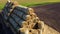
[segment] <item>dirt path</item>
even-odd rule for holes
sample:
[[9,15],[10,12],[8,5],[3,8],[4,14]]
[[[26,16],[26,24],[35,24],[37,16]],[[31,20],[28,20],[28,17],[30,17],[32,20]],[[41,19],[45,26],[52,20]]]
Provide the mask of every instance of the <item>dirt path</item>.
[[[46,24],[53,28],[59,32],[60,32],[60,3],[56,3],[58,4],[51,4],[43,6],[32,7],[34,8],[32,9],[34,9],[36,14],[37,14],[40,19],[41,20],[45,22],[45,24]],[[57,34],[56,32],[55,34]],[[47,32],[48,32],[48,31],[47,30]],[[52,33],[52,32],[51,31],[51,33]]]

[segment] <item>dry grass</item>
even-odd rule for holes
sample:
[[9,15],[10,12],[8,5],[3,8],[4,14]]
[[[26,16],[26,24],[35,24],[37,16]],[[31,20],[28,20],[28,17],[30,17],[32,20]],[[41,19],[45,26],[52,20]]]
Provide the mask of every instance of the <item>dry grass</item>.
[[44,30],[43,34],[60,34],[60,32],[56,31],[56,30],[45,24]]

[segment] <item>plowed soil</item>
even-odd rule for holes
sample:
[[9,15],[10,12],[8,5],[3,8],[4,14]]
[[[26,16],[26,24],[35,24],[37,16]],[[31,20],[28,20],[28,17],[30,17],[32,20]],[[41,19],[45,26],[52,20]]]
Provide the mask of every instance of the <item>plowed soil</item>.
[[[43,6],[38,6],[32,7],[35,11],[35,12],[40,19],[41,20],[45,22],[45,24],[46,24],[57,31],[60,32],[60,3],[55,3],[57,4],[51,4]],[[51,30],[51,31],[55,32],[52,30]],[[57,34],[56,32],[55,34]],[[48,30],[48,29],[47,28],[47,30]],[[59,34],[60,34],[60,33],[59,32]]]

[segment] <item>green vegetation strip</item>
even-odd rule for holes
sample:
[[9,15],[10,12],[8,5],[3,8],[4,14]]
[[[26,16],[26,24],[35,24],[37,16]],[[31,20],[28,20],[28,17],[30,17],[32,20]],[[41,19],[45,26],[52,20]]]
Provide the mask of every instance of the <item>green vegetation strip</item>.
[[[33,3],[34,2],[30,3],[23,3],[19,4],[21,5],[29,7],[36,6],[44,5],[53,4],[60,3],[60,2],[43,2],[35,3],[37,2]],[[0,10],[4,8],[5,4],[0,4]]]
[[42,2],[40,3],[29,3],[21,4],[21,5],[29,7],[36,6],[42,6],[52,4],[56,4],[60,3],[60,2]]
[[0,10],[2,10],[4,8],[5,4],[0,4]]

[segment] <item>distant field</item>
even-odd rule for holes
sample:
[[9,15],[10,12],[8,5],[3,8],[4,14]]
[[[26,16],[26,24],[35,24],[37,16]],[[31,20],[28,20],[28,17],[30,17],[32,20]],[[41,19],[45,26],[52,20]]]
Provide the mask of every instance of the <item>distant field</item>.
[[[50,4],[51,3],[60,2],[60,0],[14,0],[12,1],[16,1],[21,5],[28,6],[32,6],[41,5]],[[4,6],[7,0],[0,0],[0,8],[1,10]]]

